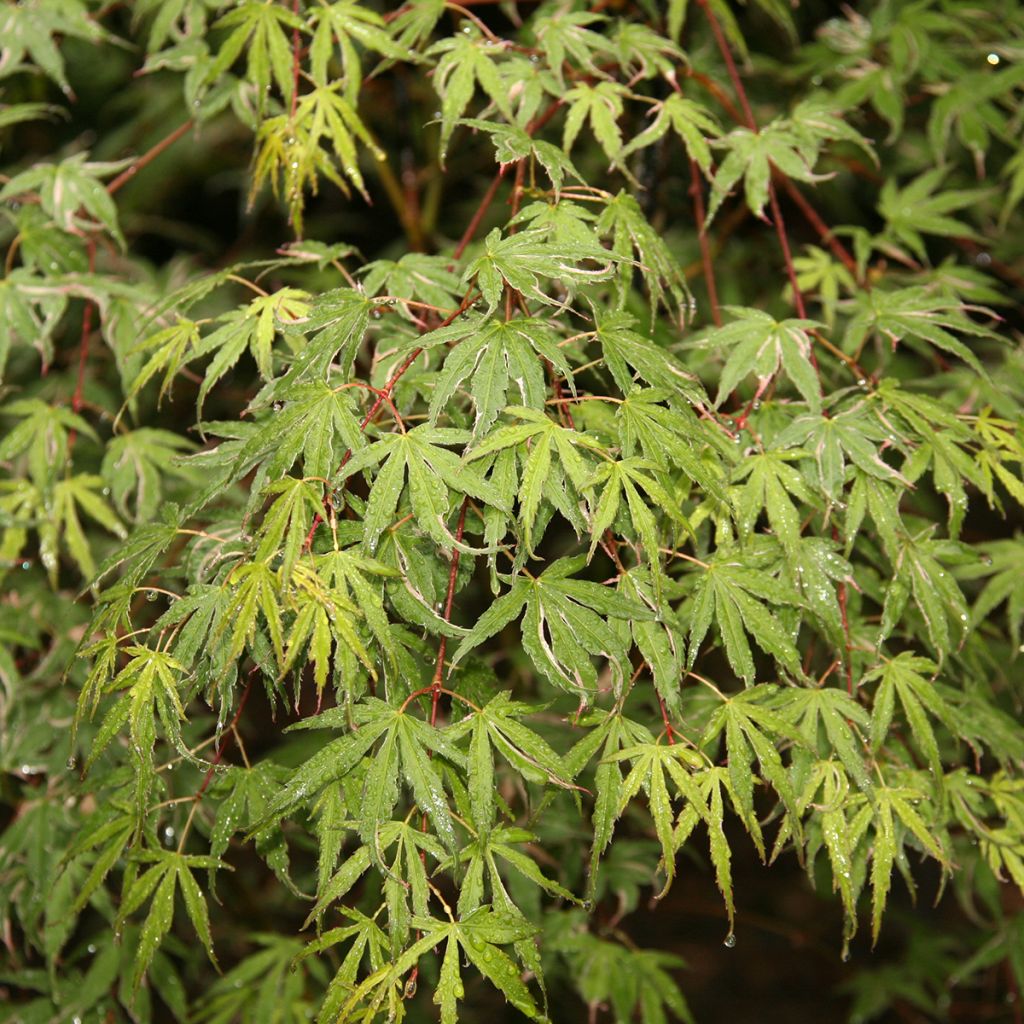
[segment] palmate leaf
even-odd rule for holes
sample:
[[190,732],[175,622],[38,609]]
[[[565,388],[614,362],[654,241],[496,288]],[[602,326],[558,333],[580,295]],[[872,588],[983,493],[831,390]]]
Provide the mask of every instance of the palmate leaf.
[[256,86],[256,101],[261,111],[265,105],[272,79],[287,102],[291,100],[293,89],[291,31],[306,32],[307,28],[303,20],[289,8],[250,0],[244,0],[214,24],[213,28],[229,28],[233,30],[224,41],[204,77],[205,84],[213,83],[230,68],[243,51],[246,55],[248,79]]
[[[557,342],[557,336],[544,321],[537,318],[522,318],[509,321],[490,321],[468,320],[464,325],[464,336],[449,352],[435,386],[429,409],[432,422],[446,409],[460,387],[468,380],[468,391],[475,407],[474,435],[478,438],[488,431],[508,402],[510,388],[515,387],[522,406],[542,409],[547,394],[541,359],[546,359],[566,380],[571,390],[575,392],[571,368]],[[436,331],[424,339],[432,345],[437,343]]]
[[938,191],[948,172],[945,168],[934,168],[918,177],[901,189],[895,177],[889,178],[880,190],[878,210],[887,223],[887,233],[897,242],[907,246],[922,263],[929,259],[922,235],[978,237],[972,228],[964,222],[949,215],[957,211],[974,206],[989,193],[982,189],[965,190],[945,189]]
[[923,849],[942,866],[943,870],[948,870],[948,860],[932,829],[914,805],[924,794],[916,789],[905,787],[881,786],[876,789],[872,824],[874,829],[870,880],[872,889],[872,945],[877,942],[889,891],[893,866],[905,859],[904,844],[911,835]]
[[192,482],[192,473],[176,461],[179,454],[194,450],[194,443],[170,431],[144,427],[117,435],[108,443],[102,466],[102,475],[108,484],[114,506],[122,517],[137,522],[144,522],[154,517],[161,502],[163,487],[162,476],[176,477]]
[[[535,528],[543,501],[548,501],[578,530],[584,528],[584,522],[572,497],[579,492],[591,475],[592,465],[583,455],[583,451],[602,452],[603,448],[599,441],[587,433],[563,427],[542,412],[521,407],[509,407],[505,412],[526,421],[520,424],[500,427],[489,434],[479,445],[468,452],[465,458],[467,463],[512,449],[518,452],[522,467],[519,483],[519,519],[526,553],[532,554],[540,539]],[[502,463],[499,458],[498,467],[514,475],[514,463]],[[491,479],[499,477],[497,468]]]
[[916,286],[890,291],[879,289],[859,293],[843,339],[843,349],[848,352],[858,352],[868,337],[874,333],[889,340],[893,349],[900,343],[909,339],[926,342],[965,361],[978,373],[985,373],[976,355],[957,335],[993,340],[999,338],[993,331],[971,320],[967,315],[968,308],[958,300],[938,294],[923,286]]
[[710,111],[704,106],[674,92],[664,101],[654,104],[648,114],[654,121],[626,145],[621,155],[622,160],[640,149],[658,142],[671,130],[682,140],[689,157],[697,163],[706,176],[711,174],[712,157],[708,139],[720,137],[721,130]]
[[928,716],[936,718],[954,737],[963,734],[957,724],[957,712],[941,696],[934,685],[923,673],[934,676],[939,667],[931,660],[903,651],[897,657],[874,669],[863,677],[863,683],[879,680],[871,716],[871,739],[873,751],[879,751],[890,730],[897,700],[901,706],[917,748],[927,760],[937,784],[941,785],[943,771],[939,745]]
[[[467,788],[472,820],[479,836],[486,836],[492,827],[496,805],[495,752],[518,774],[528,782],[568,789],[572,787],[569,769],[561,756],[538,734],[520,720],[538,709],[511,699],[508,692],[500,692],[477,711],[446,729],[446,736],[454,743],[469,735]],[[451,669],[453,673],[462,655],[460,648],[452,659]]]
[[501,946],[529,939],[537,930],[523,917],[496,911],[489,906],[480,908],[463,919],[443,922],[433,918],[414,917],[411,923],[423,936],[406,949],[390,964],[372,973],[354,989],[341,1009],[342,1019],[369,1023],[374,1018],[396,983],[408,973],[424,954],[444,942],[446,949],[435,1001],[441,1008],[443,1024],[456,1024],[456,1004],[463,996],[459,949],[472,966],[500,991],[510,1005],[530,1019],[540,1021],[544,1019],[531,992],[521,978],[519,969]]
[[63,230],[73,234],[103,228],[124,247],[125,242],[120,230],[116,205],[101,182],[103,178],[114,174],[125,167],[126,162],[89,162],[84,152],[57,163],[42,163],[10,178],[0,190],[0,203],[30,192],[38,194],[40,206]]
[[347,99],[354,105],[363,78],[359,53],[362,48],[386,58],[410,60],[410,51],[392,38],[383,17],[351,0],[336,1],[313,9],[309,22],[315,26],[310,47],[310,68],[313,79],[319,85],[327,85],[329,80],[328,65],[335,51],[340,55]]
[[880,445],[892,438],[865,402],[859,402],[835,415],[810,414],[794,418],[779,435],[777,442],[779,448],[797,448],[813,453],[813,461],[801,462],[805,475],[810,464],[815,468],[811,476],[814,485],[832,502],[837,501],[845,488],[849,466],[878,479],[910,487],[910,482],[882,458]]
[[[615,256],[595,242],[588,246],[556,246],[548,237],[548,232],[539,229],[523,231],[502,238],[500,229],[494,228],[484,240],[484,251],[466,267],[461,283],[464,287],[474,280],[488,305],[488,315],[496,309],[506,286],[544,305],[561,305],[560,299],[551,296],[549,289],[541,287],[541,278],[559,281],[566,289],[578,284],[604,280],[611,276]],[[579,265],[588,260],[600,265],[591,270]]]
[[798,745],[803,745],[803,739],[797,729],[780,714],[763,703],[764,698],[773,696],[777,689],[772,685],[760,684],[726,700],[712,715],[701,738],[701,747],[705,746],[724,732],[729,772],[738,812],[763,857],[764,849],[754,806],[752,761],[756,757],[765,781],[770,784],[792,817],[797,841],[801,841],[796,795],[777,747],[778,742],[787,740]]
[[870,726],[870,717],[866,709],[844,692],[833,687],[811,687],[780,691],[771,702],[783,717],[796,725],[810,749],[834,754],[847,774],[855,781],[860,789],[869,795],[873,792],[874,784],[865,766],[862,736],[867,734]]
[[375,550],[382,533],[395,522],[399,498],[407,490],[416,525],[446,551],[467,549],[450,531],[447,521],[452,504],[451,492],[472,496],[492,506],[508,508],[501,492],[444,446],[464,444],[472,437],[468,432],[424,424],[404,433],[387,434],[352,457],[341,470],[342,481],[381,462],[385,463],[374,478],[364,516],[364,544],[370,553]]
[[639,377],[655,388],[660,388],[678,395],[693,405],[707,404],[707,398],[699,382],[679,361],[675,356],[635,330],[637,319],[626,313],[613,313],[598,317],[595,334],[601,346],[605,362],[617,385],[624,395],[629,396],[634,388],[634,377]]
[[957,560],[963,555],[953,542],[930,539],[926,536],[914,538],[904,535],[895,553],[889,553],[894,563],[895,577],[886,592],[879,643],[890,635],[902,618],[908,600],[911,596],[924,621],[929,642],[940,658],[962,645],[967,636],[969,620],[968,605],[952,574],[942,564],[943,559]]
[[610,163],[614,163],[622,148],[622,134],[617,122],[623,115],[624,100],[629,94],[627,88],[619,83],[611,81],[602,81],[594,85],[584,82],[576,85],[566,93],[564,99],[568,109],[563,130],[562,148],[566,153],[570,153],[584,123],[589,123],[590,128]]
[[1024,620],[1024,538],[1018,533],[1013,539],[990,541],[983,546],[984,558],[982,565],[968,569],[964,575],[988,577],[976,599],[971,614],[971,628],[976,629],[981,623],[990,619],[996,608],[1005,603],[1007,626],[1014,654],[1019,653],[1022,645],[1022,624]]
[[616,816],[621,816],[627,806],[642,789],[647,797],[649,810],[662,852],[662,860],[666,881],[659,897],[664,895],[672,883],[675,873],[675,855],[677,848],[673,827],[674,814],[669,789],[669,779],[700,819],[708,820],[708,809],[687,768],[698,769],[704,764],[701,757],[681,744],[669,745],[648,742],[619,749],[610,758],[615,761],[631,760],[630,769],[622,782]]
[[[584,491],[594,491],[595,498],[591,500],[591,530],[592,538],[588,558],[592,558],[597,546],[614,523],[625,498],[625,508],[643,548],[650,567],[656,596],[660,596],[662,578],[660,548],[660,530],[656,515],[648,504],[648,500],[678,526],[692,534],[692,529],[671,493],[667,481],[659,478],[657,464],[635,456],[623,460],[602,462],[584,487]],[[598,488],[602,488],[599,498],[595,497]]]
[[[665,241],[649,222],[637,200],[625,190],[620,190],[615,196],[607,198],[596,225],[598,231],[611,242],[611,250],[618,259],[618,271],[615,278],[619,310],[626,306],[633,291],[634,272],[638,270],[649,293],[651,318],[658,304],[664,304],[670,313],[677,312],[681,319],[685,316],[684,308],[692,299],[681,266]],[[676,304],[677,310],[672,311],[665,294]]]
[[544,169],[551,182],[557,199],[567,175],[581,181],[582,177],[565,151],[554,144],[532,137],[523,129],[514,124],[500,124],[477,119],[464,118],[456,123],[488,133],[495,148],[495,155],[499,165],[504,166],[523,160],[539,163]]
[[777,617],[768,609],[773,606],[802,604],[800,596],[782,582],[744,564],[737,552],[725,549],[718,552],[700,575],[694,588],[687,660],[687,667],[692,668],[713,620],[717,623],[729,663],[738,676],[749,686],[755,678],[755,667],[747,633],[751,635],[761,648],[792,673],[800,674],[800,656],[791,638]]
[[814,412],[821,407],[821,387],[812,359],[812,342],[807,329],[823,326],[814,321],[794,319],[778,321],[760,310],[729,306],[726,311],[735,318],[733,322],[709,332],[707,339],[710,345],[726,348],[729,353],[722,370],[716,404],[720,405],[752,371],[756,377],[758,386],[753,400],[758,400],[781,368]]
[[809,144],[806,136],[795,129],[793,124],[785,120],[777,120],[754,132],[746,128],[737,128],[719,141],[718,145],[728,151],[713,178],[707,216],[707,225],[711,222],[732,188],[743,178],[747,206],[758,217],[764,218],[764,208],[768,201],[772,167],[776,168],[791,179],[812,183],[823,178],[813,173],[813,165],[817,155],[817,147]]
[[598,677],[592,660],[599,655],[608,660],[616,688],[620,687],[629,671],[626,645],[616,631],[608,626],[603,616],[624,619],[654,619],[654,613],[643,605],[630,601],[610,588],[573,577],[586,563],[583,557],[558,559],[538,577],[517,576],[512,582],[510,590],[496,600],[481,616],[459,645],[452,658],[452,669],[471,651],[525,612],[521,628],[524,649],[538,670],[556,686],[575,692],[584,700],[596,689]]
[[[209,887],[211,895],[215,895],[216,869],[223,866],[220,859],[227,851],[232,837],[239,832],[251,828],[264,818],[268,807],[278,794],[285,770],[269,761],[265,761],[250,767],[233,767],[217,781],[216,785],[220,799],[213,827],[210,832],[210,862],[208,866]],[[256,851],[274,871],[276,877],[294,894],[299,894],[288,873],[288,848],[283,833],[278,830],[266,830],[256,834]]]
[[439,57],[434,71],[433,85],[441,99],[441,124],[440,155],[443,162],[454,127],[465,112],[478,86],[509,122],[514,120],[509,98],[509,83],[503,78],[495,58],[505,53],[505,47],[482,37],[477,28],[467,24],[466,31],[442,39],[425,51],[428,58]]
[[631,457],[638,447],[645,458],[664,468],[674,465],[707,494],[719,501],[726,501],[726,494],[719,475],[721,443],[707,430],[688,407],[661,403],[670,402],[672,394],[662,389],[633,389],[619,405],[616,414],[619,427],[619,440],[623,455]]
[[560,84],[564,84],[563,64],[569,57],[578,67],[597,73],[595,61],[611,54],[613,45],[605,36],[587,26],[603,24],[607,20],[602,14],[564,9],[536,19],[533,24],[533,28],[549,66]]
[[732,482],[743,486],[734,488],[732,492],[740,536],[751,536],[762,510],[766,513],[769,524],[787,553],[793,558],[799,543],[801,527],[800,518],[794,499],[804,508],[816,505],[816,500],[806,486],[800,473],[790,464],[803,453],[767,450],[747,458],[734,469]]
[[168,851],[155,851],[138,854],[138,860],[152,865],[133,878],[125,891],[119,911],[116,929],[119,933],[125,920],[151,898],[150,908],[140,933],[130,979],[130,987],[133,993],[138,990],[159,946],[172,924],[176,891],[180,891],[189,918],[195,932],[212,963],[216,965],[205,898],[192,874],[192,868],[232,868],[214,857],[185,855]]

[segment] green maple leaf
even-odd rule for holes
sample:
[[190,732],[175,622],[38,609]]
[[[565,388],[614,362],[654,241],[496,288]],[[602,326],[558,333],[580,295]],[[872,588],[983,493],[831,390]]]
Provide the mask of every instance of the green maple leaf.
[[790,179],[812,183],[823,179],[813,173],[817,150],[788,120],[776,120],[756,133],[746,128],[737,128],[720,140],[719,145],[728,150],[712,181],[706,224],[710,224],[725,198],[736,184],[743,179],[747,205],[754,214],[764,219],[764,206],[768,203],[772,168],[775,167]]
[[[526,552],[531,555],[539,538],[535,529],[543,501],[547,501],[580,531],[585,525],[571,497],[578,493],[590,476],[591,466],[579,450],[601,451],[601,443],[587,434],[562,427],[541,412],[521,407],[511,407],[505,411],[526,421],[520,424],[501,427],[493,431],[465,456],[467,463],[515,448],[520,452],[522,471],[519,483],[519,515]],[[495,473],[500,469],[514,474],[514,463],[502,462],[500,454]]]
[[708,402],[700,383],[674,355],[634,329],[637,323],[636,319],[628,313],[617,312],[598,317],[595,334],[601,346],[605,362],[620,390],[627,398],[634,389],[634,377],[639,377],[651,385],[677,394],[693,404],[699,405]]
[[[489,430],[500,412],[507,405],[510,387],[516,387],[522,405],[536,409],[543,408],[547,392],[541,359],[546,359],[563,377],[575,393],[571,368],[557,342],[557,336],[545,322],[536,318],[523,318],[507,321],[489,321],[468,317],[457,333],[462,336],[446,356],[443,369],[437,378],[429,409],[432,422],[445,410],[460,387],[468,380],[468,390],[475,407],[474,435],[478,438]],[[442,332],[434,331],[424,339],[430,347],[453,336],[446,333],[442,340],[434,337]]]
[[275,82],[283,97],[290,102],[293,90],[293,58],[290,31],[308,32],[304,20],[286,7],[252,0],[244,0],[214,24],[214,28],[233,28],[204,75],[205,84],[212,83],[231,67],[244,51],[247,63],[247,76],[256,88],[256,101],[261,111],[266,103],[271,81]]
[[[891,291],[876,289],[858,294],[843,339],[843,349],[848,352],[859,352],[868,336],[877,335],[888,339],[894,351],[898,344],[910,341],[924,342],[963,360],[981,375],[985,372],[976,355],[957,335],[996,341],[999,337],[993,331],[974,322],[966,314],[969,308],[959,301],[921,285]],[[927,354],[927,346],[917,344],[914,348]]]
[[560,86],[564,85],[563,64],[568,56],[581,68],[597,74],[596,61],[613,53],[613,44],[606,36],[587,27],[602,24],[608,20],[603,16],[592,12],[561,10],[555,13],[537,18],[533,23],[533,29],[546,60]]
[[779,321],[760,310],[729,306],[726,311],[735,318],[734,322],[708,332],[707,338],[710,345],[726,348],[729,353],[721,373],[716,405],[720,405],[750,373],[754,373],[758,384],[754,399],[759,399],[781,368],[814,412],[821,407],[821,387],[812,360],[812,342],[808,329],[823,326],[811,320],[791,319]]
[[737,560],[736,553],[725,550],[719,552],[702,572],[694,590],[689,634],[688,667],[692,667],[713,620],[717,623],[729,664],[748,686],[755,677],[755,668],[747,633],[753,637],[758,646],[791,672],[799,674],[800,656],[786,629],[769,608],[773,606],[801,604],[799,596],[780,581]]
[[138,853],[137,860],[152,865],[133,878],[126,888],[118,914],[117,931],[121,930],[126,919],[151,898],[149,911],[140,933],[131,971],[130,988],[133,994],[138,990],[159,946],[172,924],[176,891],[180,891],[189,918],[195,932],[212,963],[216,965],[205,899],[192,874],[192,869],[199,867],[231,867],[211,856],[189,856],[167,851]]
[[416,525],[448,552],[455,546],[464,551],[467,547],[456,539],[446,523],[452,506],[451,492],[472,496],[488,504],[507,507],[498,489],[443,446],[466,443],[470,437],[468,432],[423,424],[407,432],[386,435],[354,455],[342,469],[341,480],[381,463],[385,463],[374,478],[364,516],[364,542],[369,553],[374,551],[383,532],[394,523],[400,495],[407,489]]
[[452,659],[453,669],[464,656],[525,612],[522,627],[523,647],[539,671],[556,686],[576,692],[583,698],[597,687],[597,673],[592,661],[595,656],[605,656],[612,668],[617,688],[628,674],[627,650],[624,642],[603,617],[654,619],[654,612],[599,584],[573,578],[572,574],[585,565],[585,558],[563,558],[553,563],[538,577],[519,576],[511,581],[511,588],[488,608],[461,642]]
[[433,79],[434,87],[441,98],[441,137],[439,146],[442,163],[455,125],[465,112],[478,85],[508,121],[514,121],[509,98],[509,84],[502,75],[494,58],[505,53],[504,46],[481,36],[477,28],[466,25],[466,31],[441,39],[426,51],[427,58],[440,57],[435,67]]
[[170,431],[152,428],[140,428],[117,435],[108,443],[102,466],[102,474],[110,489],[113,504],[123,518],[143,522],[154,518],[162,500],[164,475],[178,478],[189,483],[197,481],[195,475],[176,460],[180,453],[194,451],[194,443]]
[[336,1],[313,9],[309,22],[315,26],[310,47],[310,68],[314,82],[326,85],[329,79],[328,66],[336,48],[340,55],[347,99],[354,105],[363,77],[359,52],[359,48],[374,52],[382,57],[407,61],[412,57],[408,48],[399,44],[389,34],[386,23],[380,15],[351,0]]
[[689,157],[694,160],[706,175],[711,175],[712,157],[708,139],[721,137],[721,130],[710,111],[700,104],[674,93],[665,100],[653,105],[647,116],[654,118],[651,124],[629,142],[622,152],[620,158],[624,159],[638,150],[657,143],[670,131],[678,135],[682,141]]
[[69,96],[73,95],[66,77],[64,58],[54,36],[71,37],[97,44],[112,38],[100,24],[91,17],[87,6],[77,0],[29,0],[25,3],[5,6],[0,19],[0,77],[5,77],[21,67],[26,59],[34,64]]
[[38,193],[40,207],[65,231],[72,234],[94,231],[101,226],[124,247],[125,242],[119,226],[116,205],[101,182],[102,178],[109,176],[124,168],[129,161],[107,162],[89,162],[86,153],[80,153],[57,163],[41,163],[10,178],[0,190],[0,202],[31,192]]
[[584,123],[589,123],[590,128],[610,163],[614,163],[622,151],[622,134],[618,124],[624,109],[624,100],[629,94],[629,90],[618,82],[602,81],[594,85],[583,82],[570,89],[564,97],[568,110],[563,130],[562,149],[569,154]]
[[795,823],[797,840],[800,840],[797,800],[790,778],[777,748],[778,742],[787,740],[802,746],[803,741],[798,731],[781,714],[762,703],[765,697],[770,697],[776,693],[775,686],[760,684],[725,700],[710,718],[701,739],[702,748],[724,731],[732,791],[736,795],[738,812],[763,858],[764,848],[754,806],[752,761],[756,758],[766,781],[773,787]]
[[[614,255],[594,242],[587,247],[554,244],[543,230],[529,230],[501,237],[501,231],[495,227],[484,240],[484,252],[470,263],[463,275],[461,284],[464,288],[474,279],[488,305],[489,315],[496,309],[506,286],[545,305],[562,305],[541,284],[540,278],[557,280],[568,286],[607,279],[611,274]],[[603,265],[591,270],[579,265],[585,260]]]
[[943,237],[979,237],[967,223],[949,215],[954,212],[977,205],[980,200],[990,194],[989,190],[975,189],[962,190],[946,189],[938,191],[948,172],[943,168],[935,168],[922,174],[901,189],[894,177],[887,179],[880,191],[878,209],[887,226],[887,233],[896,243],[905,245],[922,262],[928,263],[927,251],[922,235],[928,234]]
[[592,557],[597,546],[614,523],[625,497],[625,509],[640,540],[651,569],[656,595],[660,597],[662,578],[660,551],[660,531],[656,516],[648,502],[667,515],[680,527],[692,533],[690,525],[670,491],[667,481],[659,476],[657,463],[634,456],[618,461],[601,462],[591,478],[584,486],[584,492],[602,488],[599,498],[591,500],[591,543],[588,558]]
[[596,224],[598,232],[611,238],[611,249],[618,261],[617,287],[619,308],[625,307],[632,292],[634,271],[639,270],[650,296],[651,316],[658,303],[664,304],[671,314],[666,293],[680,309],[692,300],[682,268],[663,238],[650,224],[637,200],[623,189],[614,196],[607,199]]

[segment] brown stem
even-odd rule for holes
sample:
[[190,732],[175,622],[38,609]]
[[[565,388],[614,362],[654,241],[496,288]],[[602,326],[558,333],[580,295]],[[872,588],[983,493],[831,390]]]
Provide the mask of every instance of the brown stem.
[[109,183],[106,188],[107,194],[112,195],[134,177],[136,173],[147,165],[161,153],[184,135],[194,125],[194,120],[190,118],[164,138],[158,142],[139,158],[129,167]]
[[690,158],[691,178],[691,194],[693,198],[695,219],[705,279],[713,321],[717,327],[722,327],[722,318],[719,303],[709,238],[705,230],[705,212],[701,174],[697,162]]
[[[229,737],[234,734],[235,729],[251,693],[253,682],[257,669],[255,665],[250,672],[246,686],[234,715],[226,730],[221,734]],[[227,748],[225,744],[220,744],[216,749],[209,768],[194,798],[198,804],[212,780],[216,766],[220,764]]]
[[[434,675],[431,688],[431,712],[430,725],[436,725],[439,701],[441,697],[447,641],[447,637],[442,635],[440,639]],[[444,622],[450,622],[453,607],[455,588],[461,553],[459,548],[455,547],[452,552],[446,598],[443,614]],[[466,495],[461,506],[455,537],[457,542],[462,542],[469,499]]]
[[[79,350],[79,358],[76,385],[72,399],[72,409],[76,414],[80,412],[83,402],[84,381],[88,352],[88,343],[92,328],[93,304],[91,300],[86,299],[83,311]],[[88,270],[91,275],[95,270],[96,248],[95,240],[91,237],[87,241],[88,263]],[[69,438],[69,445],[74,444],[74,433]]]
[[674,745],[674,731],[669,719],[667,709],[663,700],[660,694],[656,694],[663,722],[665,728],[666,736],[669,745]]
[[802,319],[806,319],[806,308],[803,296],[797,280],[796,274],[784,221],[774,184],[769,182],[769,196],[773,222],[775,226],[783,256],[787,275],[793,294],[793,300],[798,316]]
[[[792,181],[784,175],[775,172],[772,177],[781,183],[789,196],[822,240],[855,278],[859,278],[857,264],[854,258]],[[863,284],[867,286],[866,280]]]
[[496,195],[498,188],[510,165],[505,164],[500,166],[498,171],[489,186],[454,251],[453,256],[453,262],[458,261],[473,238]]

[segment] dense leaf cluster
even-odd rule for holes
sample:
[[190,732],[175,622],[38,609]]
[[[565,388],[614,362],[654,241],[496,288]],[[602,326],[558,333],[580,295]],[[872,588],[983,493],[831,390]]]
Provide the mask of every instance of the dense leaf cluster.
[[[1024,368],[1011,289],[1019,284],[1024,14],[1012,1],[890,0],[816,20],[780,2],[499,3],[217,0],[27,0],[0,12],[0,129],[5,270],[0,283],[0,578],[0,796],[9,810],[0,839],[0,920],[9,955],[1,1020],[357,1021],[462,1020],[493,988],[522,1020],[566,1019],[565,989],[575,990],[595,1020],[691,1020],[672,954],[638,947],[617,926],[644,895],[663,898],[688,859],[705,864],[722,895],[727,946],[743,904],[732,877],[735,844],[749,841],[764,862],[791,856],[843,907],[836,956],[863,930],[878,941],[895,881],[940,875],[972,908],[983,934],[956,981],[1001,965],[1024,986],[1024,937],[1009,888],[1024,889],[1024,732],[1018,724],[1024,549],[1014,531],[1024,500]],[[256,210],[283,209],[294,237],[161,262],[141,244],[160,212],[131,182],[165,151],[216,146],[252,145],[242,195]],[[59,135],[86,48],[130,57],[162,106],[153,150],[122,160],[123,140]],[[405,241],[366,258],[324,214],[372,197],[393,207]],[[425,172],[386,120],[385,89],[413,110]],[[229,922],[258,885],[277,909],[239,936]],[[862,1018],[907,995],[866,982],[856,997]],[[779,39],[785,58],[749,52],[746,25]],[[909,998],[928,1013],[942,1010],[930,978]],[[246,724],[257,703],[275,713],[257,733]],[[235,869],[251,880],[218,905]]]

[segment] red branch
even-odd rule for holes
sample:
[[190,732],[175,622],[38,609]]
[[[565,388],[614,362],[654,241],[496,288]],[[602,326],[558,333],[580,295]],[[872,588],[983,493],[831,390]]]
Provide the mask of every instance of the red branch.
[[703,196],[703,186],[700,170],[696,161],[690,158],[691,186],[690,191],[693,199],[695,220],[700,247],[705,281],[713,320],[717,328],[722,326],[722,318],[719,303],[712,256],[710,246],[710,241],[705,230],[705,210]]
[[108,194],[113,195],[147,165],[161,153],[184,135],[194,125],[194,119],[189,119],[157,143],[125,170],[108,184],[106,190]]
[[[447,642],[447,637],[442,635],[440,639],[434,675],[431,687],[431,695],[432,701],[430,722],[432,726],[436,724],[439,700],[441,695]],[[456,582],[461,551],[457,547],[453,549],[450,563],[448,584],[443,616],[445,622],[450,622],[453,606]],[[455,537],[457,542],[461,542],[464,534],[465,521],[469,500],[468,495],[463,501],[460,511]]]
[[[86,298],[83,313],[80,340],[78,369],[76,385],[72,399],[72,408],[75,413],[80,413],[83,403],[84,380],[88,354],[88,343],[92,328],[93,302]],[[88,270],[91,275],[95,270],[96,248],[95,238],[90,237],[87,242],[88,262]],[[74,443],[74,434],[69,439],[69,445]]]
[[[217,765],[221,764],[227,744],[222,743],[217,746],[209,768],[194,798],[196,802],[200,801],[211,782]],[[246,686],[234,715],[223,735],[229,738],[239,721],[252,689],[254,676],[258,668],[254,666],[250,672]]]
[[[705,15],[725,63],[744,116],[748,128],[756,134],[759,130],[739,73],[723,31],[707,0],[697,0]],[[774,224],[777,233],[793,295],[794,305],[799,317],[806,318],[806,312],[803,297],[797,282],[789,244],[774,184],[769,181],[769,192]]]

